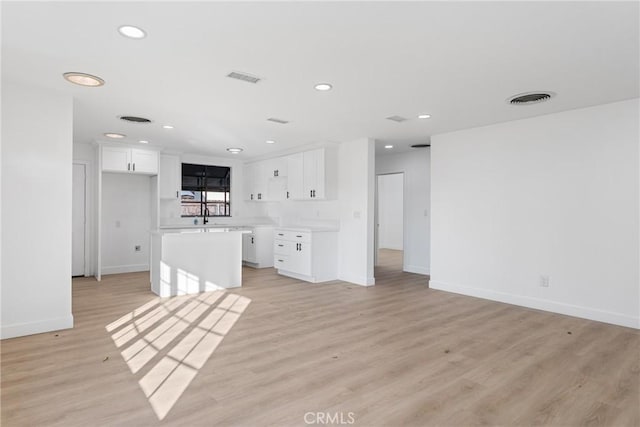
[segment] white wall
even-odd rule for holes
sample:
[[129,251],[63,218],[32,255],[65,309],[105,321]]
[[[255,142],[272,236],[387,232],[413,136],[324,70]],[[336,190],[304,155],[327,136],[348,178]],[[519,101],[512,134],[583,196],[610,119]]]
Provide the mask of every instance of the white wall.
[[403,198],[404,186],[404,173],[387,174],[378,175],[377,182],[378,242],[378,247],[382,248],[398,250],[403,250],[403,241],[404,237],[403,232],[404,202]]
[[366,138],[353,141],[341,143],[339,147],[338,176],[338,209],[340,222],[339,243],[339,279],[366,286],[374,284],[374,216],[375,168],[375,156],[374,141]]
[[[626,101],[456,132],[432,137],[432,288],[444,290],[638,328],[640,324],[639,265],[639,116],[638,99]],[[550,276],[550,287],[540,287],[540,275]]]
[[[150,236],[152,211],[151,206],[152,201],[151,176],[116,173],[102,173],[102,274],[109,274],[149,270]],[[141,246],[140,252],[135,251],[136,244]]]
[[403,172],[405,181],[404,206],[404,271],[422,274],[430,274],[430,241],[431,237],[429,224],[430,202],[430,170],[431,154],[429,148],[421,148],[405,153],[378,155],[376,159],[376,174],[383,174]]
[[36,88],[22,86],[3,78],[2,85],[2,243],[2,289],[1,338],[7,338],[73,327],[71,307],[71,218],[72,182],[72,98]]

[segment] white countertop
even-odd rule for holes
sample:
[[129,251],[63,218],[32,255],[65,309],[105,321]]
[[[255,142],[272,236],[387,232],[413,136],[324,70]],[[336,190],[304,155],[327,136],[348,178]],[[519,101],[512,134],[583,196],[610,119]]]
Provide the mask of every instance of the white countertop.
[[203,226],[197,227],[191,226],[193,227],[179,228],[163,228],[151,231],[152,234],[164,235],[165,234],[177,234],[200,233],[224,233],[235,232],[243,234],[251,233],[251,229],[246,227],[201,227]]
[[335,232],[339,231],[339,227],[329,226],[285,226],[283,227],[274,227],[278,230],[286,231],[303,232]]
[[159,226],[159,230],[186,229],[227,229],[225,228],[233,229],[242,228],[246,229],[251,228],[276,227],[274,224],[257,224],[243,223],[238,225],[230,224],[190,224],[168,225],[163,225]]

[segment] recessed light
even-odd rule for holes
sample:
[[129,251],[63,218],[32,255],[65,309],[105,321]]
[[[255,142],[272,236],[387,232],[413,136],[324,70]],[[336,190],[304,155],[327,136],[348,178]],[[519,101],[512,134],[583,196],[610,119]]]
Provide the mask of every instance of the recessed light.
[[139,143],[143,144],[147,144],[150,142],[146,140],[139,140]]
[[146,37],[146,32],[140,28],[134,26],[128,25],[124,25],[117,28],[120,33],[120,34],[126,37],[134,39],[141,39]]
[[315,85],[315,89],[319,91],[328,91],[332,89],[332,85],[327,83],[320,83]]
[[76,72],[68,72],[63,74],[63,76],[66,80],[70,82],[78,85],[90,87],[94,87],[103,86],[105,83],[103,79],[97,76],[92,75],[84,73]]
[[417,118],[422,119],[429,119],[431,116],[428,114],[422,114],[417,116],[419,117]]
[[273,144],[276,142],[273,140],[269,140],[265,141],[267,144]]
[[239,148],[229,148],[225,149],[229,152],[231,152],[233,154],[237,154],[243,151],[243,149]]
[[389,149],[393,148],[393,145],[385,145],[384,147],[385,149]]
[[126,135],[118,133],[104,133],[104,136],[115,139],[121,139],[126,137]]
[[165,129],[174,129],[174,126],[170,125],[163,125],[162,127]]

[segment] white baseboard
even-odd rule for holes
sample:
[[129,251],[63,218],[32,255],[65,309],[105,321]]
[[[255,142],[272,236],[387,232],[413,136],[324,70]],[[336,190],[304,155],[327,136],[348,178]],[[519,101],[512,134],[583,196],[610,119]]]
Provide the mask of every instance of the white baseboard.
[[150,269],[148,264],[135,264],[131,265],[124,265],[116,266],[102,267],[102,275],[116,274],[136,272],[149,271]]
[[0,339],[5,339],[30,335],[59,330],[73,328],[73,317],[71,314],[68,316],[34,322],[7,325],[3,325],[0,331]]
[[335,280],[334,278],[318,279],[315,277],[304,275],[293,272],[288,271],[279,269],[277,269],[278,274],[304,281],[312,283],[322,283]]
[[403,266],[403,271],[413,273],[425,275],[429,275],[430,274],[429,270],[425,267],[419,266],[418,266],[407,265]]
[[375,285],[375,278],[373,277],[367,277],[347,275],[340,275],[339,280],[351,283],[362,286],[371,286]]
[[429,288],[439,290],[501,302],[576,317],[638,329],[640,329],[640,318],[618,313],[601,310],[587,307],[579,306],[531,297],[511,294],[479,288],[472,287],[430,280]]

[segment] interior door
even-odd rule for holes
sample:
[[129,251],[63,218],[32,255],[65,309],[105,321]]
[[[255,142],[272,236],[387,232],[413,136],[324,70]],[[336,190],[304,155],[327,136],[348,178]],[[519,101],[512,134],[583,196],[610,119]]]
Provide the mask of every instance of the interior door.
[[85,208],[86,186],[86,166],[83,164],[73,164],[72,191],[72,276],[85,276],[85,232],[86,212]]

